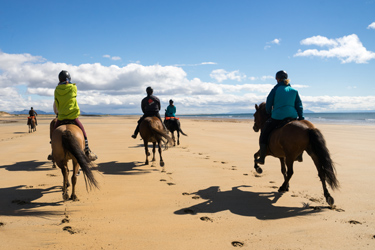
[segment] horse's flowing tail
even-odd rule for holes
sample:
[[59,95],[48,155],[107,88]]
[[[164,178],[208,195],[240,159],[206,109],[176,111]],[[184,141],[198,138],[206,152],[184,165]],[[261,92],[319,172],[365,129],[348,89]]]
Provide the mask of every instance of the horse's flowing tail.
[[83,172],[85,177],[86,189],[87,187],[87,183],[89,184],[90,190],[94,187],[98,188],[98,184],[90,168],[90,162],[75,139],[72,134],[69,130],[67,130],[63,132],[62,137],[62,144],[64,149],[68,151],[75,157]]
[[178,123],[178,127],[179,131],[182,135],[187,136],[187,134],[185,134],[182,130],[180,126],[180,123]]
[[173,140],[172,139],[163,129],[159,129],[159,127],[157,127],[155,123],[148,123],[152,130],[156,135],[157,136],[162,140],[163,136],[167,141],[167,143],[173,144]]
[[336,177],[335,173],[336,171],[328,149],[326,146],[326,143],[324,138],[320,131],[318,129],[314,128],[309,130],[310,145],[311,147],[312,153],[317,157],[319,164],[317,164],[320,171],[319,172],[323,175],[323,179],[329,184],[332,189],[336,189],[339,187],[339,183]]

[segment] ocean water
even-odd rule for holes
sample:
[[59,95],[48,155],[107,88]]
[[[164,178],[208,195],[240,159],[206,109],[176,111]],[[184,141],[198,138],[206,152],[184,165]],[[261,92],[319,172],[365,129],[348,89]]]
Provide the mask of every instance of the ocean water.
[[[375,125],[375,112],[357,112],[349,113],[344,112],[340,113],[304,113],[305,118],[313,123],[339,124],[365,125]],[[241,114],[212,114],[190,115],[180,115],[179,117],[193,118],[202,119],[244,119],[253,120],[253,113],[245,113]]]

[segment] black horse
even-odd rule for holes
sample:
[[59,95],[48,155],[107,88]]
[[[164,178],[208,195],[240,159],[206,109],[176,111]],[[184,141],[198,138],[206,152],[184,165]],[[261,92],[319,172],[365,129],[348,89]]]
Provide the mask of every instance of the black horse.
[[174,146],[176,146],[176,139],[175,141],[174,131],[177,131],[177,143],[179,146],[180,142],[179,143],[180,131],[182,135],[187,136],[181,129],[181,127],[179,119],[174,117],[169,117],[164,119],[164,123],[168,130],[171,132],[173,141],[174,142]]

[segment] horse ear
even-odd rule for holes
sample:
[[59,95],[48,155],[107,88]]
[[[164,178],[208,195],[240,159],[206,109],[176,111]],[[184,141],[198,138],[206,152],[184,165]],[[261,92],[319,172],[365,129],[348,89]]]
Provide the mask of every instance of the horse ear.
[[255,104],[255,109],[258,110],[259,108],[257,104]]

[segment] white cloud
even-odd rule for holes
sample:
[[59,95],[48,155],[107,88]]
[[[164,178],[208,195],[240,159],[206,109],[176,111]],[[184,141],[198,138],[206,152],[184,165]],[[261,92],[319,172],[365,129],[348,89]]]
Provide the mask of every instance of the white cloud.
[[316,36],[304,39],[301,42],[302,45],[314,45],[322,47],[329,47],[325,50],[309,49],[304,51],[300,50],[293,56],[313,56],[325,58],[337,58],[343,63],[348,63],[352,62],[359,63],[369,63],[367,62],[375,58],[375,53],[366,49],[362,44],[359,39],[357,35],[354,34],[335,39],[329,39],[325,37],[320,36]]
[[367,29],[375,29],[375,22],[371,23],[370,25],[368,25]]
[[103,58],[108,58],[115,61],[121,60],[121,57],[117,56],[112,56],[105,54],[107,55],[103,55]]
[[[28,54],[7,54],[0,51],[0,111],[7,111],[23,110],[32,107],[36,109],[52,112],[53,94],[58,81],[57,75],[63,69],[68,70],[72,77],[72,81],[77,83],[78,91],[77,99],[82,111],[86,112],[115,113],[119,114],[140,113],[140,101],[145,95],[146,86],[153,86],[155,94],[161,99],[163,111],[172,96],[178,108],[179,114],[197,113],[252,112],[255,104],[264,101],[274,84],[261,82],[265,79],[273,78],[273,76],[252,77],[248,78],[237,71],[228,72],[224,70],[218,70],[212,73],[217,78],[219,83],[205,82],[197,78],[188,79],[185,71],[181,67],[153,65],[148,66],[132,63],[122,67],[114,66],[104,66],[98,63],[90,64],[73,65],[62,63],[55,63],[48,61],[41,57]],[[375,109],[375,96],[359,97],[317,97],[301,96],[302,100],[306,108],[316,111],[335,110],[343,109],[347,110],[370,109]],[[226,79],[238,81],[255,80],[260,82],[237,84],[227,84],[221,83]],[[307,88],[307,85],[291,85],[298,89]]]
[[266,44],[264,48],[266,50],[272,47],[271,46],[270,44],[275,44],[280,45],[281,39],[276,38],[276,39],[273,40],[269,42],[266,42]]
[[219,83],[229,79],[230,80],[241,81],[246,78],[246,75],[243,74],[239,72],[239,70],[228,72],[226,70],[222,69],[216,69],[211,72],[210,77],[218,81]]

